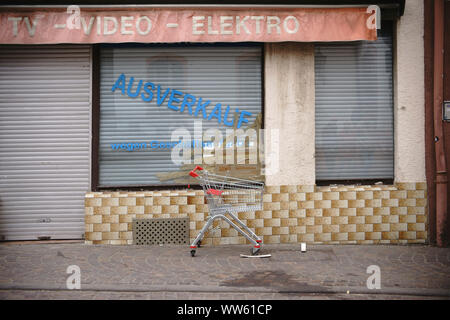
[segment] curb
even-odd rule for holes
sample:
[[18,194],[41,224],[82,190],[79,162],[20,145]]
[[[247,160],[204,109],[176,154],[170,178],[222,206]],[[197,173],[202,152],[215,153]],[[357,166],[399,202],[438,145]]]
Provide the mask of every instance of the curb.
[[82,284],[79,290],[71,290],[64,286],[60,285],[42,285],[14,284],[8,285],[0,284],[0,290],[49,291],[87,291],[120,292],[188,292],[223,293],[227,292],[232,293],[268,293],[291,294],[348,294],[362,294],[400,295],[405,296],[450,297],[450,289],[409,288],[384,288],[376,290],[370,290],[364,287],[318,287],[309,289],[305,288],[298,290],[293,289],[285,290],[275,288],[259,287],[245,287],[205,286],[179,285],[167,285],[163,286],[147,285],[98,285]]

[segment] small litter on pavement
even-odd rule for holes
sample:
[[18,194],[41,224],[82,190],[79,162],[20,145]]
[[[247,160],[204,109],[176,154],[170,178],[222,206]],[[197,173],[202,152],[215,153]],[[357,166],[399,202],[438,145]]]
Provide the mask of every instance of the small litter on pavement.
[[301,243],[301,251],[302,253],[306,252],[306,243]]
[[243,258],[267,258],[271,257],[271,254],[261,255],[248,255],[240,254],[240,257]]

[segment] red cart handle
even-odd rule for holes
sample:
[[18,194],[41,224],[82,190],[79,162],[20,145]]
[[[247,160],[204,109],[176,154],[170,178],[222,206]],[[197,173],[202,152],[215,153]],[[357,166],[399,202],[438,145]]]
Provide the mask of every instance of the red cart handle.
[[200,171],[204,169],[203,168],[199,166],[197,166],[188,174],[191,176],[195,178],[199,176],[195,171],[200,170]]

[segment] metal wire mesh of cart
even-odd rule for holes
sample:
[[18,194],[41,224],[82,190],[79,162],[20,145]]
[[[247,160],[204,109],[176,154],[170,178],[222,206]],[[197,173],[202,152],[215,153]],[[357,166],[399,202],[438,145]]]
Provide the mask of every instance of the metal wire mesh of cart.
[[[250,180],[246,180],[232,177],[222,176],[211,173],[199,166],[195,166],[197,167],[188,174],[195,178],[198,178],[207,198],[210,218],[206,222],[197,236],[190,246],[191,250],[191,257],[195,256],[197,246],[201,241],[204,236],[206,231],[216,219],[223,219],[253,244],[252,255],[257,254],[261,248],[262,239],[258,237],[255,233],[242,222],[235,213],[240,212],[256,211],[262,209],[263,197],[264,183]],[[228,214],[234,221],[234,223],[231,219],[225,215]]]
[[262,210],[264,183],[250,180],[246,180],[233,177],[222,176],[210,173],[205,170],[198,173],[201,180],[201,184],[205,193],[210,210],[213,211],[216,209],[225,209],[229,212],[244,212]]

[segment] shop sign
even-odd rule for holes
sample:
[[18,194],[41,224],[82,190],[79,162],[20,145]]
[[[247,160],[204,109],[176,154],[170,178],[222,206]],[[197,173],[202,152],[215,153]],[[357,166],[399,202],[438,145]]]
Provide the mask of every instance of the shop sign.
[[111,43],[134,42],[157,43],[198,42],[271,42],[294,41],[298,42],[376,40],[377,36],[376,30],[379,24],[379,10],[378,6],[362,7],[301,8],[152,8],[129,8],[107,9],[81,8],[76,5],[68,8],[55,8],[17,9],[5,8],[0,10],[0,44],[44,44],[67,43]]

